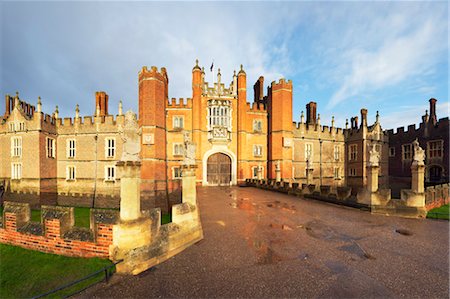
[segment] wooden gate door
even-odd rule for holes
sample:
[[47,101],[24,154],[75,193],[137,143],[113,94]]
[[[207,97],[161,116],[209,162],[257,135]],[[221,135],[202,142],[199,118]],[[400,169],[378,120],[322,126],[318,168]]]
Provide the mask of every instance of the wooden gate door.
[[225,186],[229,186],[231,181],[231,157],[221,153],[217,153],[210,156],[207,161],[207,176],[208,184],[210,185]]

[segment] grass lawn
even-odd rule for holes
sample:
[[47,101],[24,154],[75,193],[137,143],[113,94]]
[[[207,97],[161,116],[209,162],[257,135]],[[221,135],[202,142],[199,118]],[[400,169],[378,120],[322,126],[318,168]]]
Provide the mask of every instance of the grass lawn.
[[449,220],[449,203],[438,208],[433,209],[427,212],[427,218],[440,219],[444,219]]
[[[109,260],[96,258],[75,258],[43,253],[8,245],[0,244],[0,298],[29,298],[44,293],[97,271],[113,263]],[[69,295],[94,282],[100,281],[104,278],[104,274],[99,274],[86,281],[54,294],[52,297],[63,297]]]

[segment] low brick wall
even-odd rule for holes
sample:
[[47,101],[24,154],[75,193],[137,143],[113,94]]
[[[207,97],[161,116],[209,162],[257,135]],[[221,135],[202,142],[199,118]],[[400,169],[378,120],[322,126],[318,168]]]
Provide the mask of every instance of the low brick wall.
[[445,184],[427,187],[425,193],[425,200],[426,210],[428,211],[432,209],[437,208],[449,203],[449,196],[450,184]]
[[5,202],[5,206],[0,229],[0,243],[13,245],[43,252],[68,256],[87,257],[94,257],[109,258],[109,247],[113,241],[113,236],[112,229],[117,220],[118,215],[111,211],[102,212],[97,210],[90,211],[97,214],[90,217],[95,221],[90,225],[96,229],[92,230],[74,227],[73,208],[67,207],[57,207],[43,206],[41,223],[34,222],[30,222],[30,208],[28,204],[20,203]]

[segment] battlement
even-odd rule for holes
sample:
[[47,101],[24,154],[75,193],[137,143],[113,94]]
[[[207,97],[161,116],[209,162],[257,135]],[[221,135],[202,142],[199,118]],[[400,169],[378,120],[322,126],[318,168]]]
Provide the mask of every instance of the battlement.
[[58,128],[70,128],[76,126],[74,125],[80,126],[86,128],[92,127],[93,128],[98,124],[109,126],[115,126],[120,124],[124,124],[125,119],[125,115],[116,115],[118,116],[110,115],[104,116],[88,116],[78,117],[70,118],[72,117],[58,118],[56,119],[52,118],[54,122]]
[[175,99],[177,98],[172,98],[172,99],[167,101],[167,108],[192,108],[192,98],[188,98],[187,97],[186,102],[184,98]]
[[167,72],[165,67],[161,67],[160,71],[156,66],[151,66],[150,70],[146,67],[148,66],[143,66],[141,70],[138,74],[139,82],[145,79],[154,78],[167,83],[168,81],[168,77]]
[[416,127],[416,124],[412,124],[407,126],[406,131],[404,126],[393,129],[386,130],[387,134],[392,135],[410,135],[415,134],[419,131],[424,129],[427,125],[429,129],[437,129],[442,128],[449,127],[449,117],[443,117],[445,118],[441,118],[436,122],[435,126],[434,124],[428,122],[426,123],[423,122],[419,124],[419,127]]
[[246,102],[247,112],[267,112],[267,108],[265,104],[255,102],[251,103],[247,103]]
[[339,135],[343,135],[345,130],[342,128],[326,126],[327,125],[310,124],[298,122],[293,122],[294,132],[294,134],[301,131],[307,133],[308,131],[315,132],[319,132],[322,134],[327,134],[331,137],[332,136]]
[[278,82],[274,81],[271,82],[272,92],[282,89],[291,89],[292,91],[292,80],[287,80],[284,78],[280,78]]

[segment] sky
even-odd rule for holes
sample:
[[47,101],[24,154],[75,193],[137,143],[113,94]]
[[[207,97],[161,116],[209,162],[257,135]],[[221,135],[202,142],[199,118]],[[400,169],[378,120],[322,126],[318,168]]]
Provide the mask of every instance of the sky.
[[[213,74],[209,69],[214,60],[214,69],[221,68],[222,80],[227,84],[232,81],[233,70],[239,70],[241,63],[247,75],[247,101],[253,101],[253,85],[260,75],[264,76],[266,87],[273,81],[285,78],[293,81],[293,120],[299,121],[301,112],[309,101],[317,102],[322,124],[329,126],[334,115],[337,127],[344,127],[346,119],[359,115],[361,108],[368,108],[369,123],[373,123],[378,110],[383,129],[389,129],[419,123],[432,97],[438,99],[437,118],[449,116],[448,87],[449,44],[448,39],[449,11],[448,2],[396,2],[0,2],[0,63],[1,67],[0,91],[2,96],[19,91],[20,98],[34,105],[41,96],[44,112],[51,114],[58,104],[60,117],[74,117],[76,104],[80,105],[80,115],[92,115],[95,110],[95,91],[106,91],[109,95],[109,112],[116,115],[119,100],[123,101],[124,110],[138,110],[138,73],[142,66],[167,67],[169,79],[169,98],[192,98],[191,74],[196,58],[205,69],[207,82],[213,81]],[[4,105],[2,100],[0,114],[4,113]]]

